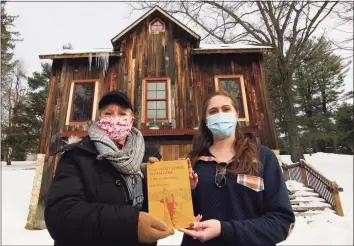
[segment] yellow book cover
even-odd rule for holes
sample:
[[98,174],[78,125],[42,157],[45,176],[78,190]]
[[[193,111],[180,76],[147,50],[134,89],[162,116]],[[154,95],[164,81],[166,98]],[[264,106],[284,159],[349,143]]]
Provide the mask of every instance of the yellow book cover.
[[148,203],[149,213],[159,219],[164,221],[170,229],[189,228],[190,224],[194,221],[194,214],[191,193],[189,177],[188,164],[186,160],[176,160],[174,161],[164,161],[152,163],[147,165],[147,175]]

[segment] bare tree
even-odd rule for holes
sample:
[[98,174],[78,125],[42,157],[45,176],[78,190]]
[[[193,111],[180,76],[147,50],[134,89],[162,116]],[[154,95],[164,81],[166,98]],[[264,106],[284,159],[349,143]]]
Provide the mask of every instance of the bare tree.
[[2,153],[7,165],[11,165],[12,151],[13,147],[11,143],[12,129],[12,115],[14,106],[20,101],[25,99],[26,93],[26,88],[23,83],[23,79],[26,78],[24,69],[23,62],[18,60],[13,63],[14,65],[13,70],[7,77],[5,81],[2,81],[1,96],[2,97],[1,104],[2,109],[1,114],[1,137]]
[[277,70],[282,81],[281,88],[282,89],[281,98],[285,108],[284,113],[286,128],[290,144],[290,150],[292,161],[297,161],[303,157],[302,151],[299,143],[297,121],[293,98],[293,76],[294,70],[299,64],[299,60],[298,55],[310,38],[316,34],[320,36],[325,34],[324,32],[320,33],[315,33],[321,31],[319,27],[325,19],[334,14],[339,1],[332,2],[328,1],[324,2],[301,1],[279,1],[275,2],[267,1],[245,2],[217,1],[203,1],[191,2],[187,1],[175,2],[157,2],[146,1],[137,3],[129,3],[133,11],[144,10],[152,7],[158,5],[184,22],[190,25],[194,25],[203,35],[203,40],[207,42],[229,43],[244,42],[251,44],[271,46],[275,48],[275,57],[277,61]]
[[[338,42],[337,42],[332,39],[331,39],[333,47],[334,46],[340,50],[348,51],[352,53],[353,49],[353,24],[354,15],[353,17],[354,7],[354,2],[350,2],[348,1],[346,2],[340,2],[339,5],[340,7],[336,8],[335,12],[336,16],[334,25],[333,29],[340,32],[343,36],[347,36],[342,40]],[[349,29],[345,28],[343,28],[344,25],[350,27]],[[351,58],[354,56],[352,55],[351,55],[347,58]]]

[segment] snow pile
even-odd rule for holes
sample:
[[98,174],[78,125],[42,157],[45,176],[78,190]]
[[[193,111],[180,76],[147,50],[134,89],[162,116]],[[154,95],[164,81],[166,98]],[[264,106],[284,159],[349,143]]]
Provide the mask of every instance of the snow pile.
[[331,208],[331,205],[330,204],[318,201],[311,201],[309,202],[300,202],[299,205],[301,207],[327,207]]
[[[294,229],[289,238],[285,241],[277,245],[353,245],[353,234],[352,227],[353,218],[341,217],[336,215],[330,211],[325,211],[317,215],[309,217],[297,217]],[[316,213],[314,210],[312,213]]]
[[298,190],[300,191],[297,191],[293,194],[296,196],[305,196],[303,197],[310,196],[317,196],[319,195],[313,192],[310,192],[302,190]]
[[309,188],[304,186],[303,184],[293,180],[290,180],[286,182],[287,188],[291,191],[306,191],[313,190]]
[[[329,208],[325,208],[324,210],[309,210],[305,212],[294,212],[297,216],[296,219],[296,224],[299,219],[301,219],[300,220],[305,218],[305,219],[309,218],[313,218],[315,216],[313,215],[318,215],[328,213],[335,214],[335,211]],[[300,213],[302,216],[297,215]]]
[[322,198],[318,197],[304,197],[298,196],[300,197],[297,197],[291,201],[307,202],[316,201],[320,202],[324,202],[326,201]]

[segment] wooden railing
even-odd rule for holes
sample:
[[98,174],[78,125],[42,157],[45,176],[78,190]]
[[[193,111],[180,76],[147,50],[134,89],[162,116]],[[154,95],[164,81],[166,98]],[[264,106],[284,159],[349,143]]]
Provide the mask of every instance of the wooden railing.
[[300,162],[289,165],[282,163],[283,172],[286,180],[292,180],[297,181],[301,183],[305,186],[314,189],[314,191],[318,193],[320,197],[330,204],[339,216],[344,216],[344,215],[339,195],[339,192],[342,192],[343,190],[336,182],[328,180],[324,175],[317,171],[312,166],[305,162],[305,160],[300,160]]

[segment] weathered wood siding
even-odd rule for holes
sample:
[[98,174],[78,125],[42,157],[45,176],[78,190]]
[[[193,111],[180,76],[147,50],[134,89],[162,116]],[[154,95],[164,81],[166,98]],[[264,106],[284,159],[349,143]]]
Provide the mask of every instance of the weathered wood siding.
[[195,93],[193,97],[195,101],[195,111],[199,112],[202,107],[202,101],[207,95],[215,91],[215,84],[214,77],[218,75],[243,75],[249,115],[249,122],[238,122],[242,126],[255,126],[259,129],[257,134],[260,139],[261,144],[265,145],[273,149],[278,149],[278,144],[276,138],[274,123],[272,119],[272,113],[269,101],[267,89],[265,80],[262,56],[261,54],[215,54],[211,55],[193,55],[193,84]]
[[[172,128],[192,128],[196,125],[202,102],[207,95],[215,91],[214,75],[242,75],[244,79],[250,122],[240,122],[240,126],[258,126],[258,135],[261,143],[273,149],[278,149],[274,125],[265,82],[262,54],[226,54],[192,55],[191,50],[195,45],[195,40],[174,23],[161,16],[150,16],[124,36],[120,43],[119,49],[122,53],[122,57],[110,57],[108,69],[104,75],[103,69],[97,66],[95,57],[92,58],[91,67],[87,58],[69,59],[56,59],[53,63],[52,76],[50,80],[48,101],[46,107],[39,152],[51,155],[58,150],[60,143],[59,133],[75,131],[86,131],[86,124],[78,125],[66,125],[67,110],[69,110],[70,88],[73,80],[98,80],[100,85],[98,94],[99,98],[106,92],[112,90],[125,90],[132,100],[136,115],[138,127],[145,127],[142,115],[143,89],[143,79],[165,77],[170,78],[170,87],[171,93],[170,106]],[[165,24],[165,31],[157,34],[150,34],[149,29],[149,23],[154,17],[159,17]],[[167,149],[172,147],[164,147],[168,153]]]
[[[90,69],[89,67],[87,59],[59,59],[53,61],[51,78],[49,82],[49,92],[45,110],[44,120],[42,130],[40,145],[40,153],[51,154],[57,151],[60,143],[58,134],[64,131],[78,131],[87,130],[86,124],[80,125],[66,125],[67,110],[71,110],[69,108],[70,88],[73,80],[84,80],[91,79],[100,81],[101,89],[104,82],[101,69],[96,67],[94,62]],[[103,94],[101,90],[100,95]]]
[[159,150],[163,160],[167,161],[170,160],[176,160],[179,158],[187,157],[186,156],[191,150],[192,146],[191,141],[183,141],[163,140],[157,140],[151,141],[150,139],[149,143],[152,143],[156,145],[156,146]]
[[[162,16],[150,16],[146,20],[136,27],[121,41],[120,50],[123,54],[118,63],[119,73],[117,77],[117,84],[122,89],[127,91],[135,107],[135,111],[138,121],[138,126],[142,125],[144,120],[142,116],[142,81],[146,78],[153,78],[166,77],[170,78],[171,87],[171,117],[172,125],[177,128],[183,128],[194,127],[196,122],[193,113],[189,110],[194,107],[194,101],[190,99],[193,94],[193,89],[191,77],[191,66],[192,62],[191,49],[194,44],[190,37],[175,24]],[[149,23],[154,17],[159,17],[165,24],[165,31],[157,34],[151,34],[149,31]]]

